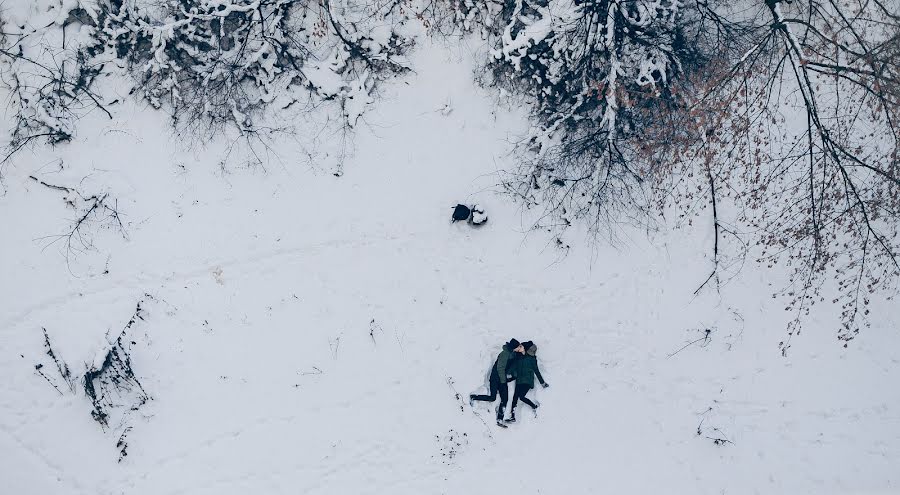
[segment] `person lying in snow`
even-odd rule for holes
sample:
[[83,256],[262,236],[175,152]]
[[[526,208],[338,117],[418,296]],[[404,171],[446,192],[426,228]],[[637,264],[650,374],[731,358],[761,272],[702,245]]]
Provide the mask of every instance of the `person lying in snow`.
[[512,371],[516,383],[510,412],[510,416],[507,422],[515,422],[515,409],[519,400],[536,410],[540,404],[533,402],[525,396],[534,386],[535,375],[539,382],[545,388],[549,387],[549,384],[545,382],[541,374],[538,366],[536,357],[537,347],[532,341],[522,342],[522,347],[527,350],[521,358],[515,360]]
[[524,354],[524,348],[517,340],[513,338],[508,343],[504,344],[502,350],[495,361],[490,374],[489,383],[490,395],[484,395],[470,394],[470,406],[476,401],[485,401],[494,402],[499,392],[500,398],[500,404],[497,410],[497,421],[501,426],[508,398],[508,382],[510,378],[507,373],[512,370],[509,366],[511,359],[514,359],[515,353]]

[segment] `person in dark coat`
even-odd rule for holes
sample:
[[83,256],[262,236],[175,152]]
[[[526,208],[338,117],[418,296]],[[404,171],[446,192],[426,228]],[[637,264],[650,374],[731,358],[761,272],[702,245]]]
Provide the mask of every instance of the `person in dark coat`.
[[534,387],[535,376],[545,389],[550,385],[545,382],[540,372],[536,357],[537,347],[532,341],[522,343],[523,348],[527,350],[524,355],[516,361],[512,371],[516,381],[511,407],[510,418],[506,421],[511,422],[515,422],[515,409],[519,400],[528,405],[534,409],[538,408],[539,404],[533,402],[525,396]]
[[508,383],[509,379],[508,374],[511,370],[509,365],[516,353],[524,354],[524,347],[514,338],[507,343],[505,343],[492,368],[489,380],[489,385],[490,395],[484,395],[470,394],[470,406],[475,401],[483,401],[494,402],[499,392],[500,400],[500,404],[497,410],[497,421],[499,422],[503,420],[508,397]]

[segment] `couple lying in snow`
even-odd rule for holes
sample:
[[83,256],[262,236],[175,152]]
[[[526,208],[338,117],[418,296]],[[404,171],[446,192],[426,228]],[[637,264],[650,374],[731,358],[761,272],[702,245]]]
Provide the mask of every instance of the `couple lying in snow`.
[[512,339],[504,345],[491,370],[489,381],[490,395],[470,394],[470,405],[473,405],[474,401],[485,401],[494,402],[499,391],[500,399],[500,404],[497,410],[497,420],[501,427],[508,398],[508,382],[514,380],[515,386],[511,408],[509,422],[515,422],[515,409],[519,400],[535,409],[539,406],[525,396],[534,387],[535,376],[544,388],[549,386],[544,380],[539,370],[536,357],[537,347],[533,342],[529,341],[520,344],[516,339]]

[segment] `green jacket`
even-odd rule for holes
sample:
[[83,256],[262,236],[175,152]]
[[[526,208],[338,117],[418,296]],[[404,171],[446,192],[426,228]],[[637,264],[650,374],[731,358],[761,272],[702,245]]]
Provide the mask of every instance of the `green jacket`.
[[527,386],[533,389],[536,375],[539,382],[543,385],[544,381],[539,369],[535,354],[528,353],[516,360],[515,370],[513,374],[515,378],[517,386]]
[[508,365],[513,357],[514,351],[508,348],[507,345],[504,345],[501,352],[496,359],[492,372],[497,374],[500,383],[507,383],[507,375],[511,370]]

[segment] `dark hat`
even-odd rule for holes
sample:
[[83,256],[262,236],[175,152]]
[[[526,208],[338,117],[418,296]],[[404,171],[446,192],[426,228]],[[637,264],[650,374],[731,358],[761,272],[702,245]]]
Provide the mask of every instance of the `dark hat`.
[[531,348],[535,344],[531,341],[525,341],[527,342],[522,342],[522,345],[526,351]]
[[507,345],[511,351],[512,350],[516,348],[520,345],[520,342],[514,338],[512,338],[507,344]]

